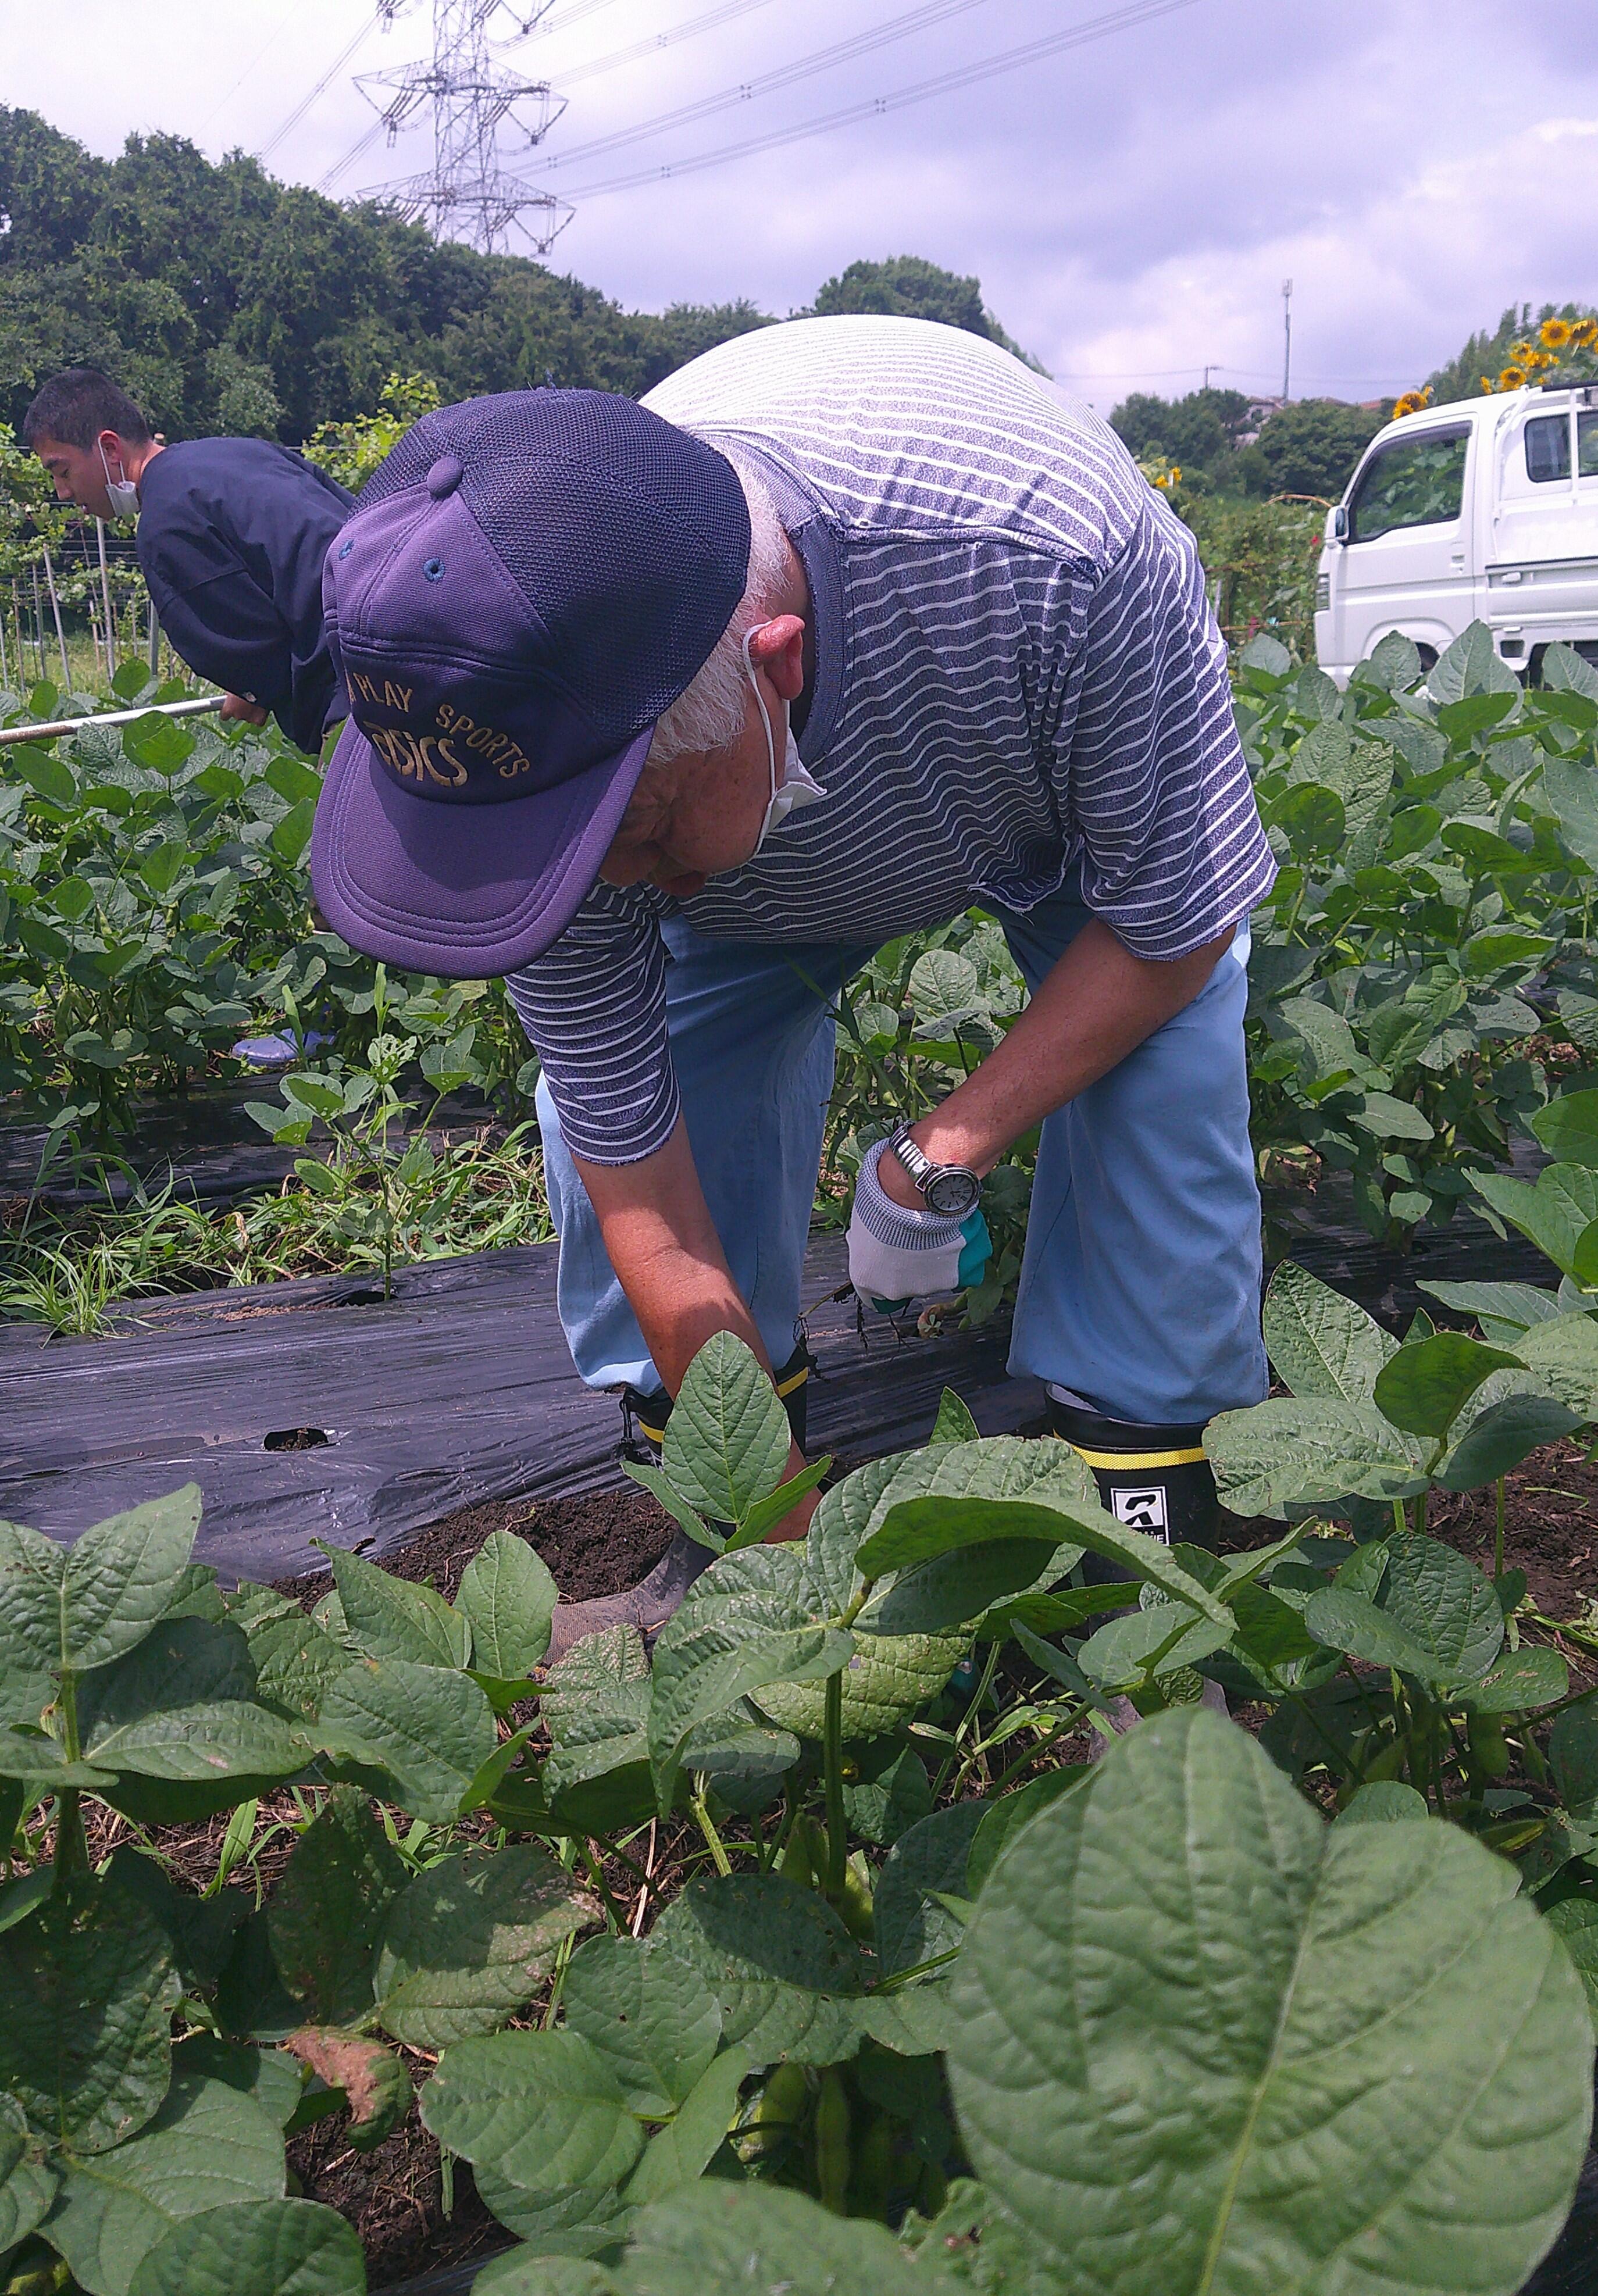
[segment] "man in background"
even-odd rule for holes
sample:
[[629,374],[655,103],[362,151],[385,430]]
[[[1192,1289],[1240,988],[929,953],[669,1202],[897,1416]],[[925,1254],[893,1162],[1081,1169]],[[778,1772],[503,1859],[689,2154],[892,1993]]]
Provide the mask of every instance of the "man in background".
[[332,479],[291,449],[255,438],[212,438],[164,445],[130,397],[100,371],[78,365],[56,375],[39,390],[23,418],[22,440],[52,475],[57,496],[102,520],[135,517],[139,562],[163,630],[185,665],[225,692],[223,716],[261,726],[270,713],[299,750],[316,754],[329,726],[348,714],[344,693],[323,637],[322,562],[353,500]]

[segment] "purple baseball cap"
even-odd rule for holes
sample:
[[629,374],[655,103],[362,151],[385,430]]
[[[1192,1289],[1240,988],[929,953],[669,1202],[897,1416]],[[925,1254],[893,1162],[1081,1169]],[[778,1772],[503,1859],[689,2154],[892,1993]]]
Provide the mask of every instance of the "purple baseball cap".
[[314,895],[325,919],[351,946],[403,969],[455,978],[493,978],[530,961],[557,939],[593,887],[644,764],[656,720],[685,689],[730,622],[745,585],[750,531],[742,484],[722,455],[620,395],[547,390],[484,398],[424,416],[374,474],[324,562],[324,606],[329,641],[351,703],[316,808],[310,857]]

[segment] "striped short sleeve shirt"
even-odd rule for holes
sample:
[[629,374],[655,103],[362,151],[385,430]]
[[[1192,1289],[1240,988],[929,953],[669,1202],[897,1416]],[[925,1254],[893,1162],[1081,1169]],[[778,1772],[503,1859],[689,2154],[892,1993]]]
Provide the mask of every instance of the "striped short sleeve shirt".
[[[953,328],[883,316],[788,322],[723,344],[666,380],[644,403],[752,467],[773,496],[806,569],[814,615],[815,671],[799,750],[826,799],[789,817],[750,864],[713,880],[680,910],[698,932],[734,941],[871,943],[941,922],[985,900],[1023,912],[1057,890],[1078,857],[1085,900],[1136,955],[1174,960],[1237,924],[1268,890],[1274,872],[1234,727],[1223,644],[1209,610],[1192,536],[1145,482],[1110,428],[992,344]],[[651,888],[597,886],[560,940],[507,984],[546,1076],[571,1151],[602,1165],[637,1161],[665,1144],[679,1114],[668,1039],[661,916],[677,906]]]

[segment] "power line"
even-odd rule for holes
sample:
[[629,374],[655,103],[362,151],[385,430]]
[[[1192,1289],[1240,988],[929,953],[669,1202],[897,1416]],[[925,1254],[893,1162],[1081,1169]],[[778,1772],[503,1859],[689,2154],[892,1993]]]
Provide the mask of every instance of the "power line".
[[368,37],[376,23],[387,14],[381,4],[357,30],[312,90],[282,123],[271,137],[256,150],[255,158],[264,160],[295,127]]
[[[594,77],[690,38],[759,7],[771,4],[771,0],[722,0],[722,4],[676,27],[561,72],[562,86]],[[317,187],[325,193],[377,139],[384,126],[381,121],[365,132],[321,177]],[[614,0],[584,0],[558,18],[552,17],[536,28],[542,33],[561,29],[599,7],[612,4]]]
[[672,179],[894,111],[1128,29],[1156,20],[1198,4],[1198,0],[1138,0],[1138,4],[1121,8],[1061,33],[791,127],[741,141],[692,158],[576,187],[569,195],[575,200],[586,199]]
[[[800,81],[983,4],[987,0],[923,0],[923,4],[865,32],[832,44],[768,72],[542,160],[537,172],[545,172],[586,160],[670,129],[691,123]],[[573,75],[563,74],[568,84]]]
[[675,28],[656,34],[571,70],[561,70],[560,75],[563,86],[584,80],[647,55],[651,55],[759,7],[771,4],[771,0],[723,0],[723,4]]
[[225,107],[281,37],[291,17],[303,9],[305,0],[288,0],[288,4],[277,24],[235,80],[202,119],[194,131],[196,137],[202,135],[212,121]]

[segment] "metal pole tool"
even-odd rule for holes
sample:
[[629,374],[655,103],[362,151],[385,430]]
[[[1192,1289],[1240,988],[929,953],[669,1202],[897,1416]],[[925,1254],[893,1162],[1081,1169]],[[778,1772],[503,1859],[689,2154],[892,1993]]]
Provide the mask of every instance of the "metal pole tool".
[[152,714],[179,718],[217,712],[222,709],[225,696],[218,696],[81,717],[39,724],[29,724],[0,729],[0,745],[12,744],[74,734],[89,727],[108,727],[130,724]]

